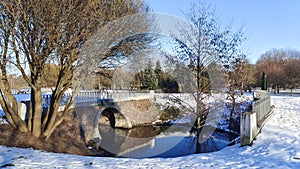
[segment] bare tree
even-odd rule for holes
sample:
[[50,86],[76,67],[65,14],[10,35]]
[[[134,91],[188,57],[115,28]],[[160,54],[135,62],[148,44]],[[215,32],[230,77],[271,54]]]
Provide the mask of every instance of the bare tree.
[[237,125],[233,124],[234,120],[234,114],[238,113],[240,112],[239,107],[240,107],[237,102],[236,100],[238,96],[240,96],[244,95],[245,86],[248,86],[251,91],[251,85],[254,81],[254,70],[252,66],[250,64],[247,58],[244,54],[234,56],[234,59],[231,59],[231,62],[229,67],[225,66],[227,67],[224,68],[225,70],[227,82],[227,90],[228,98],[231,102],[230,106],[229,125],[231,129],[231,130],[235,130],[236,126]]
[[297,87],[299,87],[300,83],[300,53],[298,53],[298,58],[289,58],[286,63],[285,68],[285,69],[287,76],[287,86],[290,90],[290,94],[292,95],[293,93],[293,89]]
[[[126,19],[118,19],[123,17],[132,15],[146,10],[145,4],[139,0],[114,0],[110,1],[94,0],[83,1],[79,0],[36,0],[28,1],[10,0],[10,1],[0,1],[0,14],[1,58],[0,62],[1,72],[1,77],[0,84],[1,92],[0,103],[11,125],[22,132],[31,132],[34,137],[49,138],[57,126],[63,121],[64,117],[68,115],[68,110],[72,104],[75,94],[84,78],[84,74],[91,72],[94,65],[98,65],[102,63],[108,64],[107,60],[114,56],[115,51],[126,51],[128,53],[142,45],[141,41],[130,39],[130,32],[138,32],[149,28],[148,20],[141,15],[139,19],[130,17],[130,22]],[[22,121],[18,114],[18,109],[17,102],[12,93],[7,78],[8,64],[15,66],[31,88],[31,97],[29,117],[28,122]],[[46,65],[51,62],[56,64],[58,68],[58,75],[51,99],[50,105],[45,114],[43,116],[42,97],[42,93],[41,89],[43,85],[42,80],[45,75],[45,71]],[[65,107],[65,110],[59,115],[58,110],[62,97],[67,89],[73,87],[75,93],[71,97]],[[96,45],[98,47],[97,51],[90,49],[96,49],[91,47]]]
[[236,85],[236,89],[240,90],[241,95],[243,95],[245,89],[251,87],[251,85],[254,81],[254,75],[253,77],[254,71],[253,66],[250,64],[248,58],[244,55],[242,55],[242,56],[238,58],[236,63],[234,63],[235,67],[234,65],[233,74],[236,76],[232,77],[235,79],[234,85]]
[[[206,134],[200,134],[202,129],[206,124],[204,123],[208,120],[215,120],[213,114],[219,110],[213,108],[206,103],[207,99],[209,96],[210,91],[224,90],[225,84],[223,87],[210,81],[213,79],[216,80],[216,77],[210,77],[210,75],[215,75],[221,78],[225,75],[217,72],[218,69],[216,65],[223,65],[219,68],[231,66],[230,59],[236,56],[238,50],[237,50],[243,38],[241,30],[234,34],[230,27],[223,29],[220,26],[214,10],[208,5],[207,5],[200,0],[198,4],[192,4],[192,8],[186,15],[186,19],[191,25],[187,27],[180,25],[178,27],[178,32],[180,32],[180,36],[174,36],[174,40],[178,43],[176,56],[170,55],[166,55],[169,62],[177,67],[181,74],[185,72],[185,76],[180,75],[179,77],[175,77],[180,84],[187,82],[192,84],[190,88],[184,88],[183,92],[191,92],[196,102],[196,106],[188,104],[178,98],[174,100],[187,107],[185,108],[196,116],[196,121],[194,125],[194,129],[197,135],[197,152],[201,152],[201,146],[208,138],[204,138]],[[183,77],[191,77],[187,80],[184,80]],[[209,72],[212,70],[216,71],[213,73]],[[218,82],[224,82],[222,79]]]
[[279,91],[279,87],[283,87],[284,89],[287,87],[291,89],[291,94],[292,92],[293,87],[294,88],[300,83],[299,79],[299,68],[300,52],[295,50],[289,49],[272,49],[268,51],[261,55],[260,59],[257,61],[256,66],[256,72],[255,77],[258,85],[261,79],[257,76],[261,76],[263,72],[265,72],[267,76],[268,84],[270,84],[273,89],[275,89],[275,93]]

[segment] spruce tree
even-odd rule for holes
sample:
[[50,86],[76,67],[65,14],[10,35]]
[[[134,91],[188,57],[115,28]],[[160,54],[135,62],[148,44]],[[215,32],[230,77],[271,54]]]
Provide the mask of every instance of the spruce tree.
[[157,84],[158,82],[157,87],[160,88],[162,87],[163,70],[162,72],[161,64],[159,60],[157,60],[155,70],[154,70],[156,78],[157,78]]
[[149,60],[147,67],[144,72],[143,78],[142,85],[144,89],[148,89],[152,90],[157,89],[158,83],[158,81],[154,71],[152,62]]
[[267,77],[264,71],[262,75],[261,86],[262,91],[263,90],[267,90]]

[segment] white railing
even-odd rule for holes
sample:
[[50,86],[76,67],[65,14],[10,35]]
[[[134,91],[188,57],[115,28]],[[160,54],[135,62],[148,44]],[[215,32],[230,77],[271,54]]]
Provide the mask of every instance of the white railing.
[[256,114],[256,119],[258,125],[259,123],[259,122],[265,118],[268,114],[269,112],[270,114],[271,105],[270,94],[266,94],[266,95],[258,100],[254,102],[253,102],[252,106],[253,112],[257,113]]
[[[254,97],[259,100],[254,101],[252,105],[252,110],[253,111],[249,112],[242,113],[241,117],[240,126],[240,138],[241,142],[240,142],[242,146],[247,145],[251,145],[253,140],[254,140],[258,133],[261,131],[262,125],[265,121],[268,116],[272,113],[271,106],[270,98],[270,94],[266,92],[259,91],[256,93],[254,93]],[[260,95],[258,96],[260,97],[256,97],[256,94]]]
[[129,92],[124,91],[126,92],[113,92],[109,93],[110,98],[114,100],[116,102],[128,101],[133,100],[140,100],[149,99],[151,98],[151,94],[149,93],[140,93],[128,91]]
[[[108,90],[104,91],[80,91],[74,99],[74,103],[85,103],[96,102],[100,100],[104,100],[111,99],[115,102],[120,102],[125,101],[136,100],[151,99],[151,94],[149,93],[140,93],[129,91],[120,91],[116,92]],[[48,107],[50,104],[52,95],[50,94],[44,94],[43,96],[42,94],[43,102],[43,107]],[[72,95],[71,93],[68,93],[63,95],[60,105],[65,105],[69,99]]]
[[[74,103],[81,103],[96,102],[100,99],[107,99],[111,98],[109,97],[110,95],[108,91],[80,91],[74,99]],[[42,94],[43,103],[43,107],[48,107],[51,103],[51,99],[52,95],[50,94],[44,94],[43,96]],[[60,105],[65,105],[68,101],[72,95],[72,93],[67,93],[63,95]]]

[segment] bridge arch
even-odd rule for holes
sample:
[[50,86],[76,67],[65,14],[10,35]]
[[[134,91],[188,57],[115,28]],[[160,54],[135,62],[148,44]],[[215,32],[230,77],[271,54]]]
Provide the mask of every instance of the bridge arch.
[[104,107],[99,110],[95,118],[95,123],[94,121],[95,127],[98,127],[99,123],[103,125],[109,125],[113,128],[123,128],[128,129],[132,128],[132,125],[130,121],[117,107],[113,106],[108,106],[110,107]]
[[115,114],[119,113],[119,111],[117,109],[110,107],[106,108],[105,108],[99,111],[96,116],[94,124],[96,125],[95,127],[99,125],[106,125],[111,127],[114,128],[116,127],[116,119]]
[[110,106],[108,107],[104,106],[98,111],[95,117],[94,122],[93,130],[94,130],[93,136],[96,143],[100,143],[102,138],[100,133],[99,130],[99,125],[103,125],[107,127],[114,128],[123,128],[128,129],[132,128],[132,125],[129,119],[122,113],[121,112],[118,107],[114,106]]

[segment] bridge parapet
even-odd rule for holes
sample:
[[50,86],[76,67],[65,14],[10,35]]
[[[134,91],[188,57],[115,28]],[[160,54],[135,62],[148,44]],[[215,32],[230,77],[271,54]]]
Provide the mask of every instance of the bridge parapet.
[[253,140],[254,140],[257,135],[261,130],[261,129],[268,118],[273,112],[272,108],[271,107],[270,97],[270,93],[262,91],[255,91],[254,94],[255,101],[252,104],[252,110],[253,111],[249,112],[242,113],[241,117],[240,128],[240,132],[241,138],[240,136],[241,143],[240,141],[241,146],[247,145],[251,145]]
[[136,100],[143,100],[150,99],[152,98],[150,93],[144,93],[128,92],[114,92],[110,94],[110,98],[114,100],[114,102],[122,102]]

